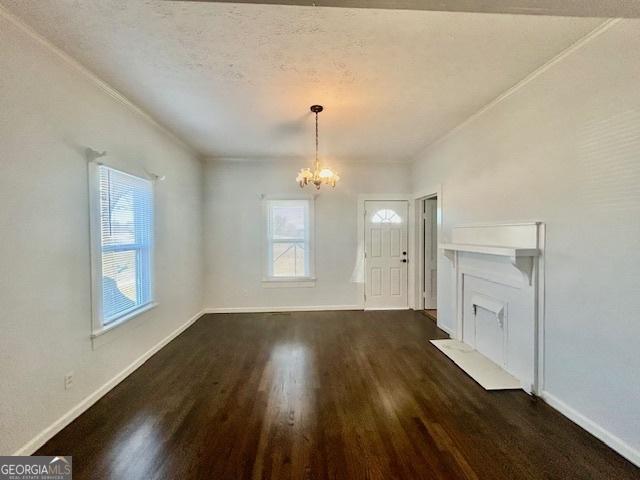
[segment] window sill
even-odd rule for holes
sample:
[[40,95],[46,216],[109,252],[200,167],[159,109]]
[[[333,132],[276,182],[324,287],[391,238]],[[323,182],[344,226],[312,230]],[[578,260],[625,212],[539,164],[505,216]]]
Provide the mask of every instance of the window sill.
[[157,306],[158,302],[151,302],[127,314],[106,326],[93,332],[91,336],[93,347],[94,349],[108,342],[116,336],[116,329],[119,333],[121,329],[117,328],[127,324],[132,320],[142,314],[151,310]]
[[262,280],[262,288],[310,288],[315,287],[316,277],[269,277]]

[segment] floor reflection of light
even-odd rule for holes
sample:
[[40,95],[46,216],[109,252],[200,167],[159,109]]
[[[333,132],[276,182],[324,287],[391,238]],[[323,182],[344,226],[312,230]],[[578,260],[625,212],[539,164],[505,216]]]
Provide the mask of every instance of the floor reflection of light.
[[377,385],[379,403],[387,417],[394,418],[403,415],[404,410],[412,406],[413,399],[403,385],[399,385],[395,388],[384,387],[380,385]]
[[163,442],[158,427],[157,420],[151,412],[142,412],[133,419],[114,439],[108,456],[109,462],[107,468],[110,474],[108,478],[135,478],[136,472],[143,474],[155,471],[159,463]]
[[[258,452],[267,452],[276,430],[292,439],[293,447],[291,454],[294,458],[301,452],[301,445],[310,437],[315,421],[314,411],[315,397],[315,391],[317,383],[313,354],[306,344],[295,342],[276,344],[271,351],[268,363],[265,367],[260,384],[259,390],[267,393],[267,404],[261,429]],[[263,467],[272,461],[268,458],[255,460],[256,466],[252,474],[253,478],[263,478]]]
[[[279,411],[277,421],[301,431],[308,426],[310,420],[309,416],[313,411],[313,406],[315,399],[316,375],[312,351],[303,343],[290,342],[275,345],[272,350],[269,361],[263,373],[261,384],[261,390],[266,391],[268,395],[267,412]],[[266,422],[263,426],[263,434],[269,431],[274,419],[269,415]]]
[[290,392],[297,389],[304,389],[314,382],[314,370],[310,350],[305,344],[299,343],[276,344],[273,348],[267,368],[265,373],[272,383],[272,387],[283,393]]

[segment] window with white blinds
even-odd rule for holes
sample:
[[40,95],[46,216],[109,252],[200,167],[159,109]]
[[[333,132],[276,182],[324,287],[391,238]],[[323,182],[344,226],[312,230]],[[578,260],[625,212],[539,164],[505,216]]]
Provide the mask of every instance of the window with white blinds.
[[97,177],[97,198],[93,202],[94,227],[100,235],[93,235],[95,244],[99,241],[99,247],[94,244],[94,250],[98,250],[94,256],[94,279],[97,301],[94,306],[98,319],[94,323],[94,330],[103,329],[132,316],[139,311],[148,307],[153,301],[152,275],[153,237],[153,190],[151,181],[125,173],[100,164],[96,169]]

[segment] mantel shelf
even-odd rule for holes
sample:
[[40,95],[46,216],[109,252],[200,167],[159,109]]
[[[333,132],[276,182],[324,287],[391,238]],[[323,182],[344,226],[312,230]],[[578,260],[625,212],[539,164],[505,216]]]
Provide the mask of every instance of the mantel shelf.
[[443,244],[440,244],[440,248],[446,251],[466,252],[484,254],[502,256],[514,258],[523,257],[535,257],[539,255],[539,250],[535,248],[527,248],[505,247],[498,246],[476,245],[466,244],[447,243]]
[[533,272],[534,258],[538,257],[540,253],[538,248],[526,248],[508,247],[454,243],[440,244],[440,247],[448,258],[453,261],[458,252],[465,252],[490,255],[505,257],[509,258],[510,262],[523,274],[528,284],[531,285]]

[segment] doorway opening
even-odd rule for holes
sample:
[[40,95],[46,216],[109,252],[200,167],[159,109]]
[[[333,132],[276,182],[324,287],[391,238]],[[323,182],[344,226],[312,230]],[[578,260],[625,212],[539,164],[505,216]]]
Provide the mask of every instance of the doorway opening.
[[437,196],[432,196],[422,200],[422,243],[424,248],[422,257],[424,261],[421,266],[422,270],[422,285],[421,285],[423,313],[437,323],[438,308],[437,305],[437,268],[438,246]]

